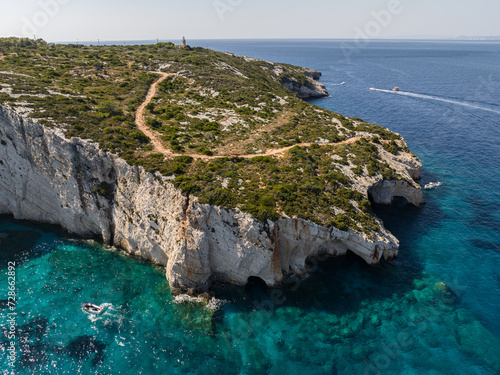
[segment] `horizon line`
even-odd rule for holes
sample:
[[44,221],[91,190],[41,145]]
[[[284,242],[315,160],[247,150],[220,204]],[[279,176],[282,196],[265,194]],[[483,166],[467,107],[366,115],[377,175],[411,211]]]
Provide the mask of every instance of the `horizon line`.
[[[382,38],[365,39],[371,41],[500,41],[500,36],[460,36],[458,37],[404,37]],[[354,41],[359,40],[356,38],[333,38],[317,37],[297,38],[293,37],[285,38],[274,37],[262,38],[254,38],[247,37],[243,38],[186,38],[187,40],[206,41],[219,41],[260,40],[331,40]],[[150,39],[92,39],[86,40],[82,39],[72,40],[46,40],[47,42],[56,44],[61,43],[68,43],[113,42],[119,43],[130,42],[152,41],[165,42],[173,40],[182,39],[180,38],[154,38]]]

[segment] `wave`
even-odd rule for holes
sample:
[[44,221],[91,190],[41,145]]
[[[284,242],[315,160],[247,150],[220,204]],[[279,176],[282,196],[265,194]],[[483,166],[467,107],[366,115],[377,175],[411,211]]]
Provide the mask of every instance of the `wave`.
[[500,110],[490,108],[472,103],[470,102],[455,100],[447,98],[430,95],[427,95],[409,92],[401,91],[396,91],[379,89],[375,89],[372,91],[377,91],[405,96],[417,98],[422,99],[439,101],[474,109],[482,110],[495,113],[500,115]]
[[178,295],[174,297],[174,303],[176,304],[191,303],[203,304],[208,309],[214,311],[218,310],[226,301],[217,299],[215,298],[214,297],[207,301],[207,300],[200,297],[194,297],[184,294],[182,295]]

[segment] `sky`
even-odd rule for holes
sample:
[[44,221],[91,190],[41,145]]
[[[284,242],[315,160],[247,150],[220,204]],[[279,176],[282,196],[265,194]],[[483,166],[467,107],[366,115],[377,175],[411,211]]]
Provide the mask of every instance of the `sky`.
[[179,42],[183,35],[188,39],[308,38],[381,39],[432,38],[446,38],[488,36],[500,36],[500,0],[307,0],[203,0],[0,0],[0,37],[11,36],[22,36],[42,38],[51,42],[144,40],[169,40]]

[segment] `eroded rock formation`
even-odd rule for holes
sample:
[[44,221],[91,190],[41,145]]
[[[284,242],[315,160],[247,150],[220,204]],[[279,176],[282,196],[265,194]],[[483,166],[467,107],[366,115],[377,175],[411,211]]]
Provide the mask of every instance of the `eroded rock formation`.
[[[95,238],[166,267],[166,275],[174,293],[206,291],[215,279],[243,286],[250,276],[259,277],[269,285],[279,284],[285,275],[305,272],[305,262],[308,257],[320,255],[342,255],[349,249],[369,263],[376,263],[382,258],[391,259],[397,255],[399,241],[380,225],[381,230],[372,236],[323,227],[301,219],[281,219],[276,222],[262,223],[246,213],[198,203],[197,198],[184,196],[163,176],[146,172],[143,168],[128,165],[124,160],[101,150],[95,144],[77,138],[66,139],[61,130],[45,127],[36,121],[19,116],[11,109],[0,105],[0,213],[13,214],[15,218],[60,225],[71,233],[86,238]],[[421,191],[406,182],[381,182],[375,184],[371,191],[375,201],[386,203],[392,201],[392,196],[400,194],[416,204],[421,203]],[[408,168],[401,164],[400,169],[408,175]]]

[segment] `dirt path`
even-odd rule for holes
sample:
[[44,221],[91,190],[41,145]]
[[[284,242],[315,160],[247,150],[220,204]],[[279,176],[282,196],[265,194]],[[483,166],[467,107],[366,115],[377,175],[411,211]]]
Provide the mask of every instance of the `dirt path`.
[[[230,157],[238,157],[248,159],[260,156],[273,156],[282,154],[296,146],[303,147],[309,147],[314,143],[302,143],[282,148],[269,150],[264,153],[243,155],[239,154],[223,155],[209,156],[197,154],[175,153],[165,147],[157,136],[146,124],[144,116],[144,112],[146,107],[152,100],[156,94],[158,85],[167,78],[176,75],[172,73],[156,72],[150,72],[158,74],[162,76],[153,83],[147,95],[145,100],[138,109],[136,113],[136,124],[139,130],[143,132],[150,140],[153,146],[154,152],[163,154],[167,158],[171,158],[179,156],[189,156],[195,159],[209,160],[214,159]],[[335,143],[330,143],[318,144],[321,146],[349,144],[358,140],[362,137],[354,137],[344,141]]]
[[155,151],[156,152],[164,154],[166,156],[174,156],[171,151],[166,149],[156,135],[146,124],[144,116],[144,112],[146,107],[152,100],[156,94],[158,85],[160,83],[170,76],[174,76],[172,74],[161,72],[151,72],[162,76],[152,84],[144,102],[138,107],[136,114],[136,125],[140,131],[144,133],[148,137],[149,137]]
[[[189,156],[195,159],[207,160],[223,158],[239,157],[240,158],[249,159],[254,158],[260,156],[274,156],[283,154],[287,151],[291,149],[296,146],[303,147],[309,147],[315,143],[301,143],[290,146],[278,149],[273,149],[269,150],[264,153],[254,154],[240,154],[222,155],[208,156],[197,154],[178,154],[172,153],[164,154],[168,157]],[[329,143],[317,144],[320,146],[333,146],[337,145],[350,144],[355,142],[362,137],[354,137],[341,142],[333,143]]]
[[[187,155],[194,158],[207,159],[207,160],[212,159],[230,157],[238,157],[248,159],[260,156],[273,156],[282,154],[296,146],[303,147],[309,147],[315,143],[300,143],[294,145],[282,148],[269,150],[264,153],[254,154],[247,154],[239,155],[241,154],[223,155],[210,156],[198,155]],[[333,143],[329,143],[317,144],[320,146],[328,146],[335,145],[350,144],[355,142],[362,137],[354,137],[347,140],[341,142]],[[177,154],[174,156],[185,155],[187,154]]]

